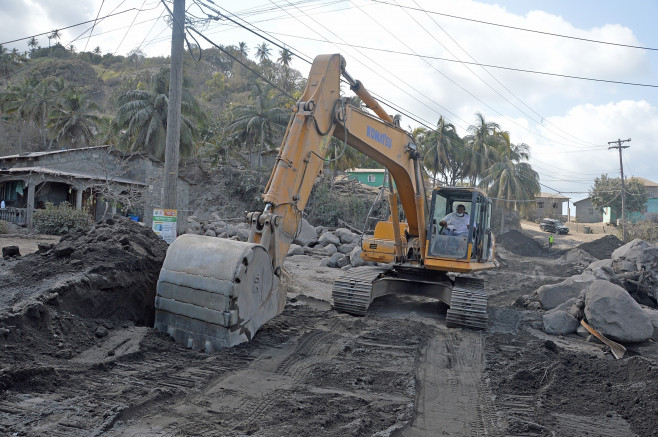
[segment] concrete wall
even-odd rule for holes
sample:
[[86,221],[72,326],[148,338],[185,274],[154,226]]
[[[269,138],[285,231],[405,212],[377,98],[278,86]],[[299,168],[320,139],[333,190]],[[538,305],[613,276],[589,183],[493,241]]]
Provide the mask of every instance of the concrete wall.
[[535,220],[545,218],[549,218],[562,219],[563,204],[567,200],[552,198],[536,198],[536,202],[534,208],[530,208],[527,214],[531,220]]
[[603,221],[603,215],[598,209],[593,206],[590,198],[587,198],[580,201],[575,202],[576,214],[576,218],[578,222],[583,223],[597,223]]

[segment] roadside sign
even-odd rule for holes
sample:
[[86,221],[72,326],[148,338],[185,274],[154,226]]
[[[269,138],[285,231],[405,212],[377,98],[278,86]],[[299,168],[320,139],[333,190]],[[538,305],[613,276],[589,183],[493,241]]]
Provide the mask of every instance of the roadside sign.
[[153,231],[157,234],[169,244],[173,243],[177,236],[177,210],[173,209],[153,209]]

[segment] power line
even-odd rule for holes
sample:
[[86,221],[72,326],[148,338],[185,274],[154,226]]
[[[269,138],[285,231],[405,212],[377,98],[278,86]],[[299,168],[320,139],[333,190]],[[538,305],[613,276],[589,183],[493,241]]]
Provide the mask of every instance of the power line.
[[[92,20],[85,21],[58,29],[56,30],[64,30],[76,27],[82,25],[98,21],[107,18],[125,13],[134,10],[143,11],[135,8],[131,8],[115,13],[109,14],[103,17]],[[45,32],[24,37],[13,40],[0,43],[2,45],[10,44],[11,43],[21,41],[35,37],[46,35],[52,33],[52,31],[48,31],[50,32]],[[144,10],[152,10],[153,8],[149,9]]]
[[[432,14],[439,15],[451,18],[478,23],[521,31],[529,32],[551,36],[576,40],[600,44],[645,50],[654,51],[658,51],[658,48],[640,46],[618,43],[597,40],[560,34],[507,25],[469,18],[433,11],[429,11],[421,8],[414,8],[409,6],[405,6],[409,9],[417,10]],[[393,6],[397,6],[396,5],[380,0],[369,0],[373,2]]]

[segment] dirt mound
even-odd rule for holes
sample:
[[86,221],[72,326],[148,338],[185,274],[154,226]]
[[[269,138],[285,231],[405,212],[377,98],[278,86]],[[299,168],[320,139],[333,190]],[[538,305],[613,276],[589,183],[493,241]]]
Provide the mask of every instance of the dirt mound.
[[620,239],[613,235],[607,235],[599,239],[582,244],[576,247],[587,252],[591,255],[599,259],[610,259],[613,251],[625,244]]
[[[154,318],[154,302],[157,279],[168,245],[152,231],[130,220],[116,217],[95,225],[87,232],[80,231],[63,237],[57,245],[42,247],[40,251],[3,265],[0,269],[0,344],[20,344],[17,350],[22,350],[24,345],[32,345],[30,353],[44,353],[52,355],[73,355],[75,351],[85,348],[94,337],[103,337],[115,325],[137,324],[151,326]],[[12,360],[20,358],[20,353],[12,355]]]
[[512,253],[523,256],[542,256],[545,252],[541,244],[532,238],[516,230],[511,230],[501,235],[496,237],[496,243],[500,245]]

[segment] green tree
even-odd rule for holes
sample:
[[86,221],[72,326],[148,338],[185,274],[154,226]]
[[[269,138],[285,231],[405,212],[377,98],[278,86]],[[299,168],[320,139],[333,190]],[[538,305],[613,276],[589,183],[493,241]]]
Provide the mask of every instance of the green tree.
[[469,159],[465,167],[470,180],[471,185],[475,185],[494,158],[497,149],[501,147],[503,141],[498,134],[501,130],[500,126],[494,122],[487,122],[485,118],[481,113],[476,113],[476,124],[469,126],[468,131],[470,133],[463,138],[464,143],[468,149]]
[[504,216],[511,207],[517,208],[517,203],[533,199],[540,191],[539,176],[537,172],[533,170],[530,164],[526,162],[529,158],[529,146],[523,143],[517,145],[511,144],[509,133],[502,131],[499,135],[506,147],[499,148],[495,153],[495,162],[484,171],[479,186],[487,191],[489,196],[498,199],[501,212],[501,234],[504,230]]
[[237,49],[240,56],[243,60],[246,59],[248,52],[248,47],[246,43],[244,42],[239,42],[238,47],[238,49]]
[[29,39],[27,44],[30,49],[30,54],[33,54],[37,49],[38,51],[39,45],[38,40],[37,40],[34,36]]
[[20,82],[10,86],[4,91],[0,93],[0,109],[3,113],[11,116],[16,123],[19,136],[18,140],[19,153],[23,153],[22,138],[24,129],[32,120],[29,102],[30,96],[38,82],[30,78],[26,77]]
[[263,43],[257,46],[256,49],[256,57],[259,61],[262,65],[265,61],[269,61],[269,58],[271,54],[271,50],[268,45],[264,42]]
[[0,78],[6,78],[8,81],[16,67],[19,63],[13,53],[8,50],[7,48],[0,44]]
[[56,44],[57,44],[60,38],[61,38],[61,34],[60,30],[56,29],[55,28],[49,36],[50,39],[54,39]]
[[[275,94],[272,85],[263,86],[255,81],[251,98],[252,103],[234,106],[231,110],[232,122],[229,126],[229,138],[233,140],[238,141],[246,147],[253,158],[253,147],[258,145],[261,153],[264,148],[275,146],[275,138],[284,132],[288,122],[290,114],[284,107],[283,98]],[[261,166],[260,154],[256,166]]]
[[457,181],[465,177],[466,161],[469,155],[465,151],[462,140],[457,133],[454,125],[448,122],[441,116],[437,124],[437,128],[432,132],[427,132],[422,138],[423,144],[421,148],[424,166],[430,170],[433,174],[433,187],[435,186],[437,175],[441,175],[444,183],[448,185],[456,185]]
[[[593,206],[602,212],[605,207],[610,207],[613,212],[621,217],[622,205],[622,198],[621,193],[622,189],[621,182],[621,178],[609,178],[607,174],[602,174],[600,178],[595,178],[594,185],[590,188],[589,193]],[[647,200],[647,196],[645,186],[637,179],[631,178],[625,180],[626,196],[626,212],[638,212],[642,210]]]
[[74,90],[70,90],[64,96],[60,98],[56,105],[52,110],[48,119],[47,125],[56,136],[57,142],[61,145],[65,144],[68,145],[90,144],[92,139],[98,130],[98,124],[100,120],[98,113],[99,109],[97,105],[90,99],[88,95],[80,93]]
[[36,83],[29,95],[28,95],[26,104],[32,121],[38,128],[42,138],[43,144],[43,148],[49,150],[52,146],[54,138],[50,138],[48,143],[47,121],[52,109],[57,103],[58,99],[69,89],[69,86],[62,78],[56,79],[44,79]]
[[[169,80],[169,68],[162,68],[160,72],[152,76],[149,90],[134,89],[122,94],[118,100],[119,106],[116,121],[117,127],[124,131],[120,138],[122,147],[131,151],[144,151],[155,158],[162,159],[165,151],[168,108]],[[195,124],[203,121],[204,117],[196,100],[189,91],[189,80],[184,78],[181,109],[180,151],[183,156],[190,155],[194,147],[195,129]]]

